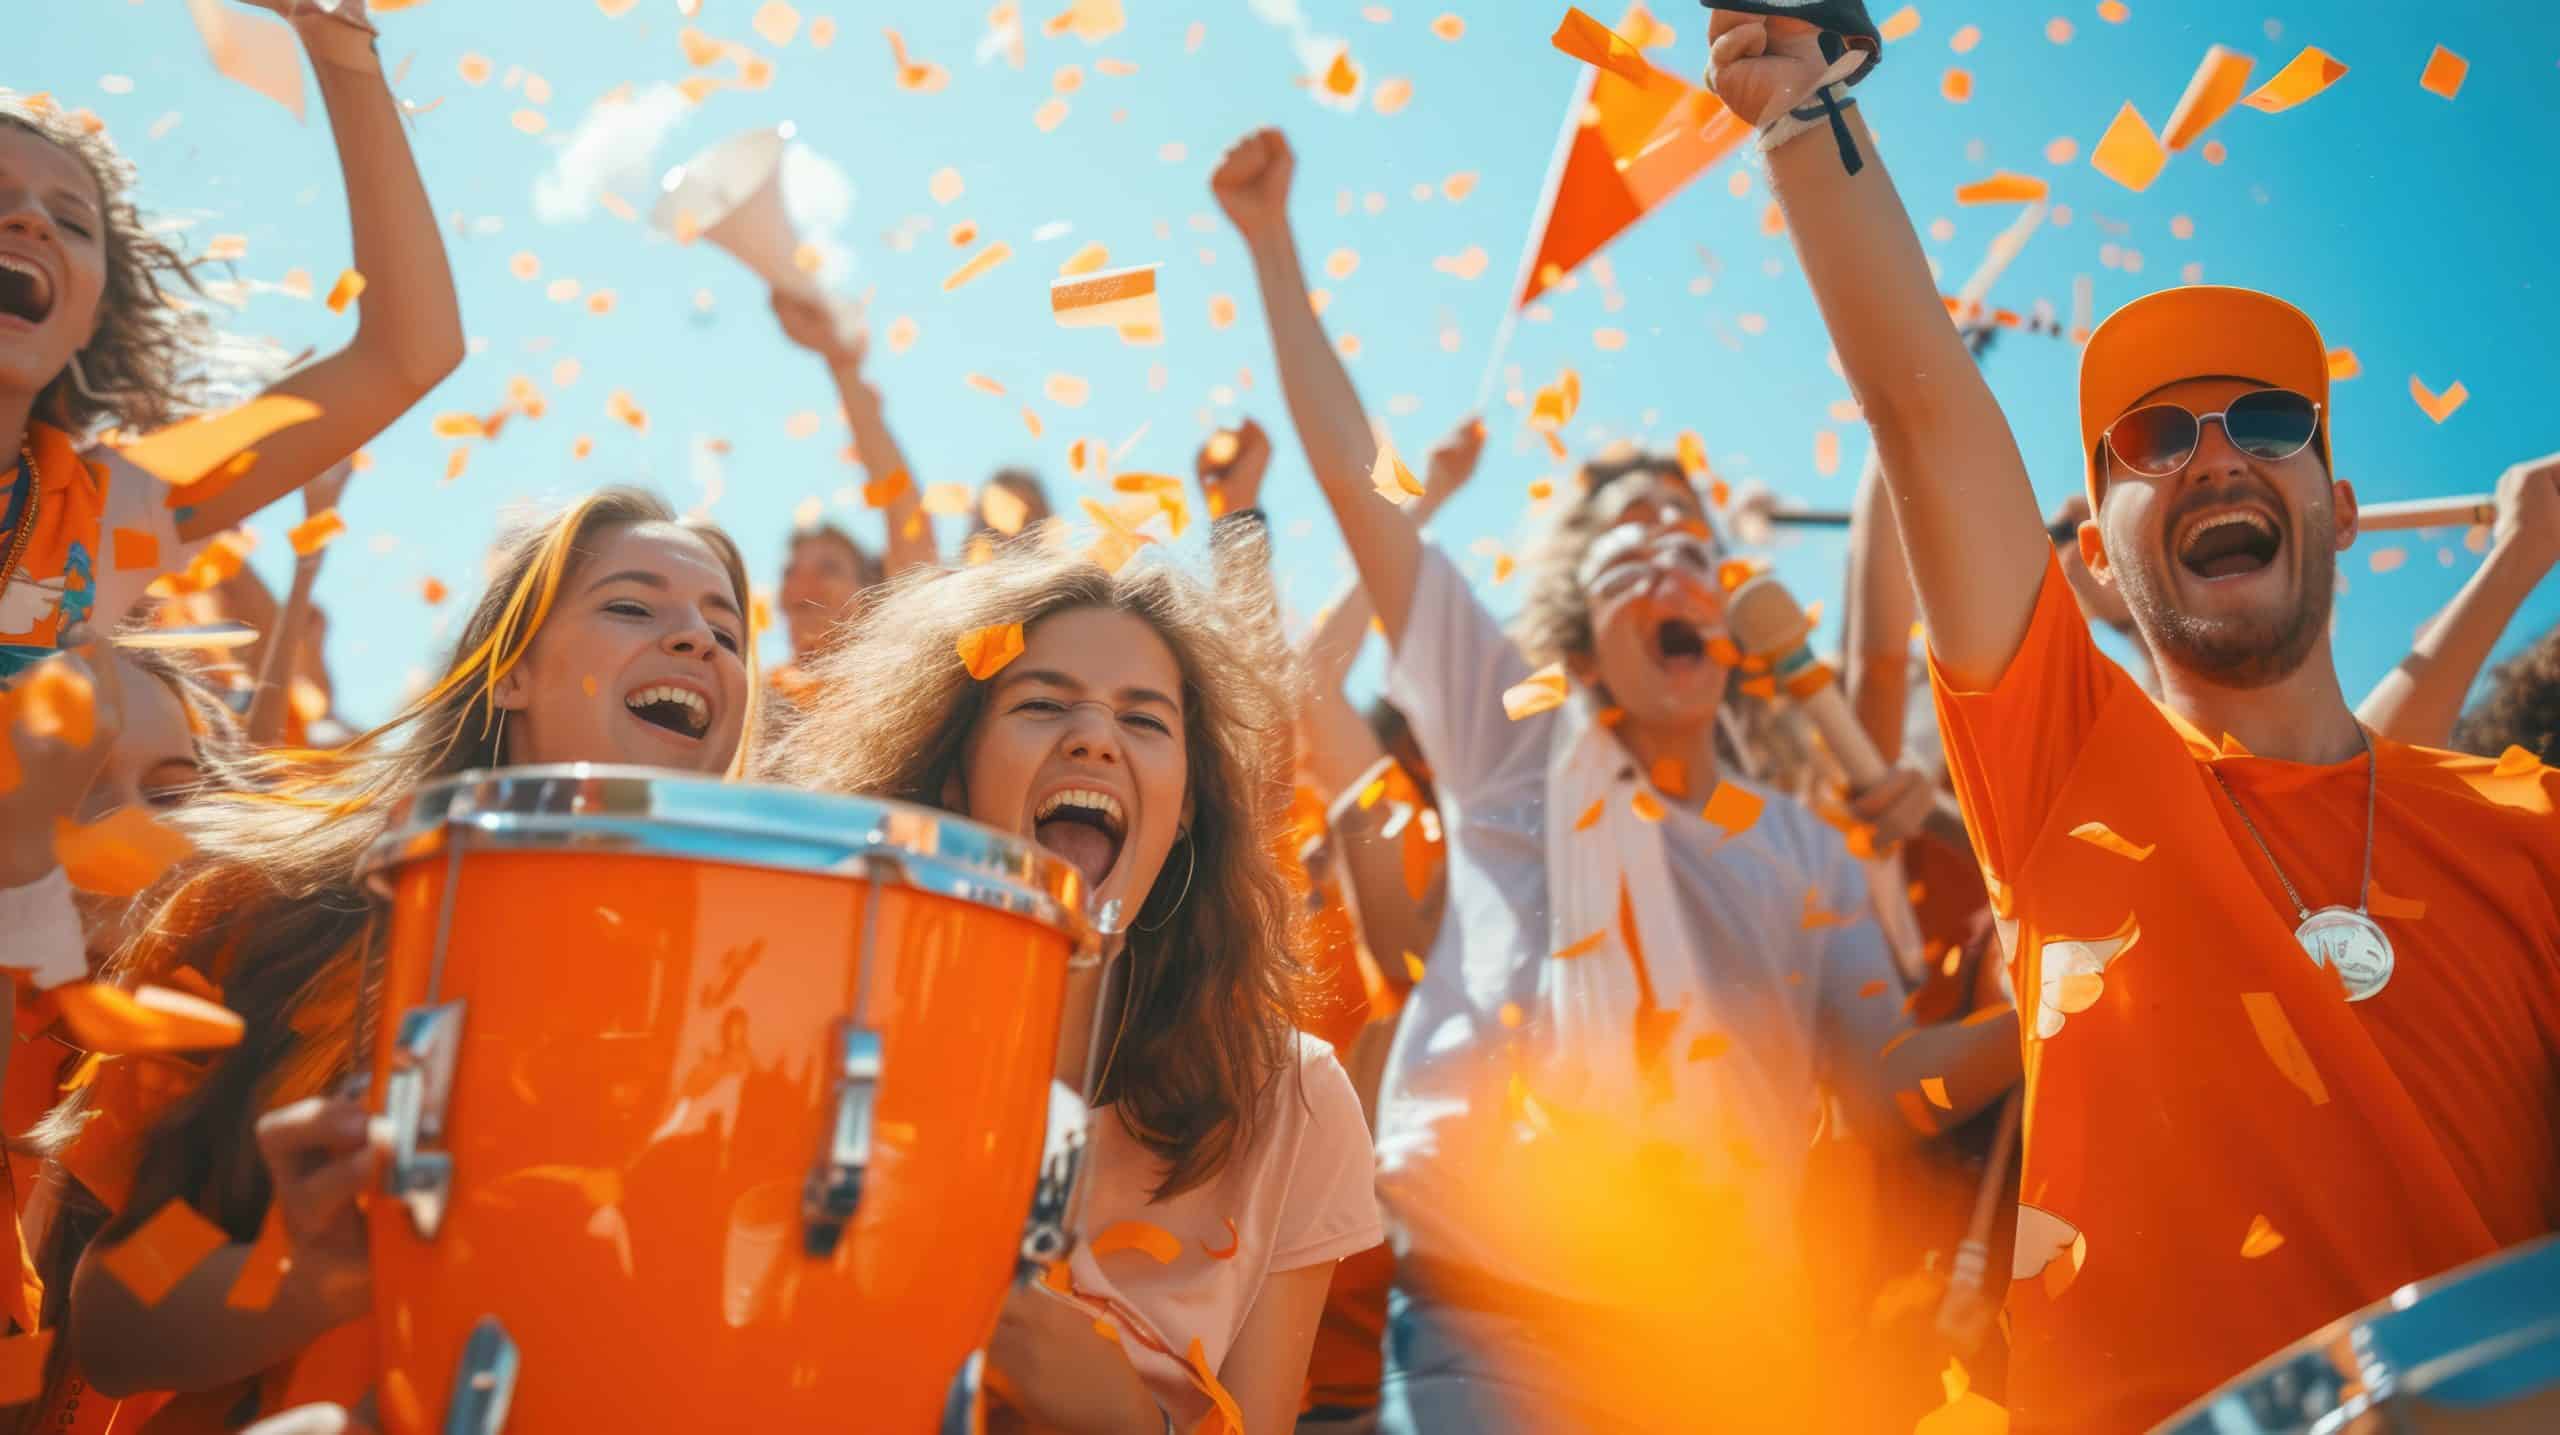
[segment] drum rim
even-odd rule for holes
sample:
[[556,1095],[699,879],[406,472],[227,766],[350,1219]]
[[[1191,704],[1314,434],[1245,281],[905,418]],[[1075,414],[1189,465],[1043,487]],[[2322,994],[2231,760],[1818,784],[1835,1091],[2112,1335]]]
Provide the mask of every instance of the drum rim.
[[[1032,841],[942,809],[868,796],[851,796],[632,765],[576,763],[469,770],[423,784],[400,801],[358,864],[358,876],[369,882],[409,863],[444,853],[458,837],[466,851],[590,851],[637,856],[689,857],[728,866],[843,876],[865,855],[898,859],[869,869],[872,878],[1037,921],[1084,943],[1092,936],[1082,871]],[[725,831],[744,839],[804,844],[830,855],[789,861],[769,849],[723,854],[700,843],[654,848],[629,828],[654,822],[671,831],[713,836]],[[763,806],[752,824],[738,820],[749,805]]]
[[2265,1383],[2293,1365],[2371,1326],[2378,1320],[2457,1289],[2476,1278],[2523,1261],[2549,1261],[2560,1258],[2560,1233],[2527,1240],[2400,1286],[2386,1296],[2336,1318],[2249,1366],[2187,1404],[2153,1429],[2166,1435],[2180,1435],[2191,1428],[2212,1428],[2207,1423],[2221,1402]]

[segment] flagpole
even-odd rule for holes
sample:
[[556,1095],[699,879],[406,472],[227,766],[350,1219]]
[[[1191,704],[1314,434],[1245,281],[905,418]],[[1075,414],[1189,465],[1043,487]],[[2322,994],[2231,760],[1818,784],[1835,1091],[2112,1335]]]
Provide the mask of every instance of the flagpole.
[[1559,194],[1568,156],[1588,108],[1597,71],[1588,65],[1578,67],[1581,72],[1556,143],[1510,290],[1470,412],[1480,416],[1484,413],[1509,343],[1514,335],[1527,286],[1533,275],[1539,244]]

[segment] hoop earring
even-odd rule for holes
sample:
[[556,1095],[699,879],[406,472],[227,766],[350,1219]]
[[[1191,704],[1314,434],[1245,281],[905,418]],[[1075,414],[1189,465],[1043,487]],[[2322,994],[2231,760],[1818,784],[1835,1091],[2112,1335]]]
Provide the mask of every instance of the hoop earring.
[[76,392],[92,402],[103,404],[109,402],[108,396],[95,389],[86,376],[78,354],[71,355],[68,367]]
[[1197,854],[1197,842],[1185,831],[1179,835],[1184,844],[1187,857],[1186,876],[1180,893],[1160,920],[1152,926],[1141,923],[1133,923],[1132,930],[1151,933],[1162,930],[1173,918],[1186,898],[1196,874]]

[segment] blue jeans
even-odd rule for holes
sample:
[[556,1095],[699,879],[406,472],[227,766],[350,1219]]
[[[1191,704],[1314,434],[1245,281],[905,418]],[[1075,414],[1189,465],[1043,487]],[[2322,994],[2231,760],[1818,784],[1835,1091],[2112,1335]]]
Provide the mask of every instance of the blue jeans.
[[1543,1345],[1524,1324],[1504,1315],[1431,1303],[1399,1285],[1391,1291],[1377,1435],[1655,1435],[1593,1406],[1566,1387],[1571,1357]]

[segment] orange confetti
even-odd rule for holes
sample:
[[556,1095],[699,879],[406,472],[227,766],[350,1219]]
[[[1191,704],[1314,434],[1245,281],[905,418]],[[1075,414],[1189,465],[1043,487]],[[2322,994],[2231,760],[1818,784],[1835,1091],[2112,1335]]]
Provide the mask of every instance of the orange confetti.
[[1703,1034],[1692,1039],[1686,1054],[1689,1061],[1714,1060],[1728,1053],[1732,1046],[1732,1038],[1727,1034],[1719,1032]]
[[1054,132],[1070,114],[1070,107],[1064,99],[1052,96],[1034,111],[1033,122],[1042,133]]
[[1920,28],[1921,18],[1916,8],[1911,5],[1906,5],[1884,20],[1879,27],[1880,38],[1889,43],[1906,39]]
[[2254,63],[2252,58],[2217,44],[2210,46],[2168,121],[2162,136],[2163,145],[2171,151],[2183,150],[2242,100]]
[[1518,721],[1560,707],[1568,696],[1569,686],[1560,663],[1551,663],[1505,691],[1503,698],[1504,710],[1511,721]]
[[537,110],[529,108],[518,108],[511,117],[511,124],[521,132],[530,135],[538,135],[545,131],[548,125],[547,117]]
[[230,1243],[226,1234],[183,1201],[172,1199],[125,1240],[97,1255],[102,1266],[146,1306],[155,1306],[215,1251]]
[[1595,800],[1577,819],[1574,825],[1574,831],[1586,831],[1596,825],[1604,817],[1607,805],[1605,800]]
[[1145,1221],[1123,1220],[1112,1224],[1091,1240],[1089,1249],[1096,1259],[1124,1250],[1138,1250],[1161,1264],[1169,1264],[1181,1254],[1182,1242],[1164,1228]]
[[145,985],[130,993],[112,984],[92,981],[59,988],[56,994],[63,1021],[86,1049],[117,1055],[214,1050],[237,1045],[243,1034],[242,1018],[218,1002],[167,987]]
[[1433,34],[1444,41],[1454,42],[1463,37],[1466,28],[1464,20],[1456,14],[1444,12],[1433,20],[1430,27]]
[[297,555],[307,557],[317,553],[333,540],[346,531],[346,525],[334,507],[312,516],[288,531],[288,539]]
[[324,302],[331,313],[343,313],[365,290],[367,281],[363,275],[354,269],[346,269],[338,276]]
[[1319,80],[1320,89],[1337,99],[1348,100],[1356,95],[1360,87],[1362,72],[1351,60],[1346,49],[1335,53]]
[[1347,248],[1337,248],[1328,255],[1325,265],[1326,275],[1337,280],[1348,278],[1357,270],[1360,261],[1357,253]]
[[1372,95],[1373,106],[1379,114],[1391,116],[1398,113],[1410,103],[1413,95],[1413,86],[1410,80],[1400,75],[1382,80]]
[[2340,382],[2358,377],[2361,373],[2360,363],[2352,348],[2337,348],[2329,351],[2327,358],[2329,379],[2333,382]]
[[2254,1216],[2240,1248],[2240,1255],[2245,1259],[2259,1259],[2280,1248],[2285,1243],[2285,1237],[2275,1229],[2266,1217],[2262,1214]]
[[1665,756],[1655,760],[1651,767],[1650,776],[1653,786],[1667,795],[1685,798],[1688,789],[1686,763],[1676,756]]
[[[1210,1399],[1222,1424],[1219,1435],[1246,1435],[1247,1429],[1240,1408],[1208,1365],[1203,1340],[1194,1336],[1189,1345],[1187,1355],[1191,1376],[1201,1392]],[[1205,1419],[1200,1427],[1195,1427],[1195,1435],[1207,1425]]]
[[1944,98],[1951,102],[1962,103],[1970,100],[1973,90],[1973,77],[1968,70],[1958,67],[1950,67],[1942,78],[1941,91]]
[[877,509],[888,508],[907,495],[912,486],[910,475],[902,468],[878,478],[866,481],[861,492],[866,506]]
[[1630,805],[1636,816],[1649,823],[1659,823],[1668,814],[1659,799],[1650,791],[1640,788],[1631,793]]
[[109,896],[133,896],[149,886],[170,867],[193,852],[192,845],[185,837],[157,822],[142,807],[124,807],[93,824],[80,824],[63,818],[55,818],[54,852],[73,888]]
[[759,8],[751,22],[751,28],[769,44],[778,48],[787,47],[798,32],[801,22],[800,13],[785,0],[767,0],[766,4]]
[[1568,960],[1587,955],[1598,950],[1607,939],[1608,933],[1605,928],[1586,936],[1553,953],[1554,960]]
[[2396,546],[2373,550],[2368,557],[2369,570],[2377,574],[2389,573],[2403,566],[2408,556],[2406,549]]
[[39,739],[57,739],[70,746],[86,748],[95,740],[94,691],[91,681],[65,664],[49,663],[37,667],[22,683],[15,694],[19,723],[29,736]]
[[1525,1013],[1517,1003],[1505,1001],[1497,1011],[1497,1019],[1505,1029],[1518,1029],[1525,1021]]
[[1840,439],[1837,432],[1829,429],[1817,430],[1815,437],[1813,461],[1817,475],[1827,477],[1836,474],[1840,465]]
[[897,72],[897,83],[901,89],[922,93],[931,93],[943,89],[949,82],[949,73],[942,65],[914,62],[911,58],[902,35],[895,29],[884,31],[892,50]]
[[1919,1083],[1923,1093],[1932,1104],[1943,1110],[1952,1110],[1952,1103],[1948,1095],[1943,1078],[1933,1077],[1923,1077]]
[[1205,1242],[1200,1243],[1203,1253],[1213,1260],[1223,1261],[1234,1258],[1240,1248],[1240,1234],[1233,1218],[1225,1218],[1229,1241],[1223,1249],[1213,1248]]
[[214,476],[245,458],[254,463],[256,445],[276,433],[319,417],[321,407],[304,399],[282,395],[261,395],[237,407],[186,419],[123,446],[119,451],[122,458],[173,487],[185,487]]
[[1447,176],[1442,182],[1440,187],[1443,198],[1453,203],[1464,200],[1473,190],[1479,177],[1476,171],[1460,171]]
[[2294,107],[2322,93],[2348,72],[2348,67],[2316,47],[2305,47],[2293,60],[2254,92],[2243,98],[2240,103],[2264,113],[2279,113]]
[[1955,193],[1956,202],[1961,205],[1979,205],[2001,203],[2025,203],[2045,199],[2049,193],[2049,186],[2045,180],[2002,170],[1983,180],[1960,186]]
[[2156,844],[2137,845],[2120,836],[2102,822],[2090,821],[2071,829],[2069,835],[2118,856],[2137,862],[2145,861],[2156,849]]
[[2456,98],[2467,75],[2468,63],[2464,58],[2438,44],[2433,50],[2419,82],[2422,89],[2450,101]]
[[833,17],[821,16],[809,21],[808,38],[813,46],[822,49],[830,47],[836,37],[837,25]]
[[920,336],[920,327],[912,317],[900,316],[892,321],[885,332],[884,337],[892,354],[903,354],[911,348]]
[[449,594],[445,584],[430,575],[421,581],[421,594],[423,601],[432,606],[441,604]]
[[1371,478],[1374,489],[1390,503],[1401,506],[1425,495],[1426,489],[1395,453],[1391,445],[1381,444],[1373,461]]
[[946,278],[942,285],[944,292],[952,292],[988,272],[1011,256],[1012,251],[1006,241],[992,241]]
[[1237,306],[1232,298],[1222,293],[1210,297],[1208,304],[1208,318],[1212,329],[1223,330],[1231,326],[1237,318]]
[[2279,1072],[2308,1097],[2314,1106],[2324,1105],[2330,1100],[2324,1082],[2275,994],[2266,992],[2242,992],[2242,1006],[2264,1052]]
[[159,568],[159,547],[157,535],[148,531],[119,526],[111,532],[111,545],[116,571]]
[[2092,168],[2137,194],[2149,188],[2165,167],[2169,155],[2134,106],[2126,102],[2088,158]]
[[2101,17],[2111,23],[2122,24],[2129,18],[2129,8],[2120,0],[2100,0],[2098,11]]
[[2465,385],[2458,380],[2439,394],[2431,390],[2416,376],[2412,375],[2409,382],[2411,397],[2433,422],[2442,424],[2467,401],[2468,393]]
[[[1083,246],[1062,263],[1058,272],[1061,277],[1069,277],[1093,273],[1103,268],[1109,262],[1109,250],[1097,241]],[[1230,303],[1230,318],[1232,318],[1232,307]]]
[[1628,337],[1624,330],[1613,327],[1604,327],[1594,331],[1593,340],[1595,347],[1605,352],[1616,352],[1625,349]]
[[1010,623],[981,629],[962,635],[957,644],[959,655],[971,677],[979,681],[987,681],[1021,654],[1024,648],[1023,629],[1021,623]]
[[282,1207],[271,1202],[265,1221],[225,1299],[227,1308],[255,1312],[269,1310],[291,1265],[291,1246],[282,1222]]
[[1640,86],[1647,86],[1652,78],[1650,65],[1641,57],[1638,47],[1579,9],[1570,6],[1549,40],[1553,47],[1567,55]]
[[1702,815],[1706,821],[1722,829],[1731,837],[1751,829],[1760,819],[1766,801],[1757,794],[1731,782],[1720,782],[1705,804]]

